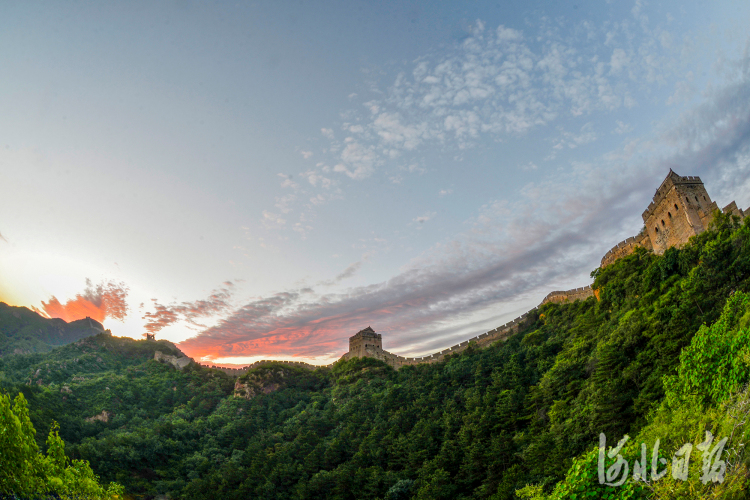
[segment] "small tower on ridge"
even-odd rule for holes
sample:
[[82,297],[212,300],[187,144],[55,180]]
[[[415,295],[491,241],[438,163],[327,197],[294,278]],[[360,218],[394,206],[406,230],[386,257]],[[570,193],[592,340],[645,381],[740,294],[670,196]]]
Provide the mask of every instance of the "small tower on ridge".
[[349,352],[351,356],[360,357],[366,356],[366,351],[368,347],[374,348],[382,350],[382,338],[381,334],[377,334],[370,326],[360,331],[349,339]]

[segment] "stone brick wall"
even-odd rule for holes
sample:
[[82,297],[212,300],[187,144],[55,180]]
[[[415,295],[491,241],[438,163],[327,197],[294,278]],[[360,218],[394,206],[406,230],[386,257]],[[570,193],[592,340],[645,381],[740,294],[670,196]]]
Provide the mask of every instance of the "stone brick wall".
[[555,291],[548,294],[543,300],[540,305],[550,302],[558,303],[565,302],[573,302],[577,300],[584,300],[589,297],[594,296],[594,292],[590,284],[586,286],[566,291]]
[[643,247],[649,250],[653,250],[650,238],[645,231],[637,236],[628,238],[614,246],[602,259],[600,266],[605,267],[618,259],[629,255],[634,252],[636,247]]

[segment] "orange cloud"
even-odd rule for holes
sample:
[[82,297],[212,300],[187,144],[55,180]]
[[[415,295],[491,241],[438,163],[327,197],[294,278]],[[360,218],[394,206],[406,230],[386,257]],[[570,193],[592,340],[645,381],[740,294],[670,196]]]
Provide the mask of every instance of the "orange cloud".
[[67,322],[89,317],[101,323],[107,317],[117,319],[122,321],[127,315],[128,306],[125,300],[129,290],[123,283],[108,282],[99,284],[95,289],[87,278],[87,287],[83,294],[77,294],[75,298],[69,300],[63,305],[54,295],[46,302],[42,300],[42,310],[32,307],[34,311],[50,318],[60,318]]

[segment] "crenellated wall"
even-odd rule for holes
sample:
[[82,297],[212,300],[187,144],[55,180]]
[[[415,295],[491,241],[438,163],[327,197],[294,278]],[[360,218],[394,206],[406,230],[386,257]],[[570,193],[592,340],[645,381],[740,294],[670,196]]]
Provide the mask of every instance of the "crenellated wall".
[[620,258],[627,256],[634,252],[636,247],[643,247],[649,250],[653,250],[650,238],[647,233],[644,232],[634,237],[630,237],[614,246],[602,259],[600,266],[603,268]]
[[558,303],[565,302],[573,302],[577,300],[584,300],[589,297],[594,296],[594,292],[590,284],[586,286],[566,291],[554,291],[548,294],[543,300],[540,305],[550,302]]

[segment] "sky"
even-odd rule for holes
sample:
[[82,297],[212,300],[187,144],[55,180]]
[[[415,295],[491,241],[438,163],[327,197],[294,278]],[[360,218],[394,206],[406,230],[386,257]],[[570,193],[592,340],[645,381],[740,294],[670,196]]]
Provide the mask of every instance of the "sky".
[[671,167],[680,175],[699,175],[719,207],[735,200],[741,209],[750,204],[750,2],[711,2],[331,1],[312,2],[4,2],[0,12],[0,301],[70,321],[89,315],[117,335],[141,338],[147,332],[174,342],[187,354],[204,363],[236,365],[267,358],[328,364],[347,352],[349,336],[368,326],[383,335],[383,348],[406,357],[430,354],[494,328],[537,306],[548,292],[587,285],[605,252],[642,228],[641,214]]

